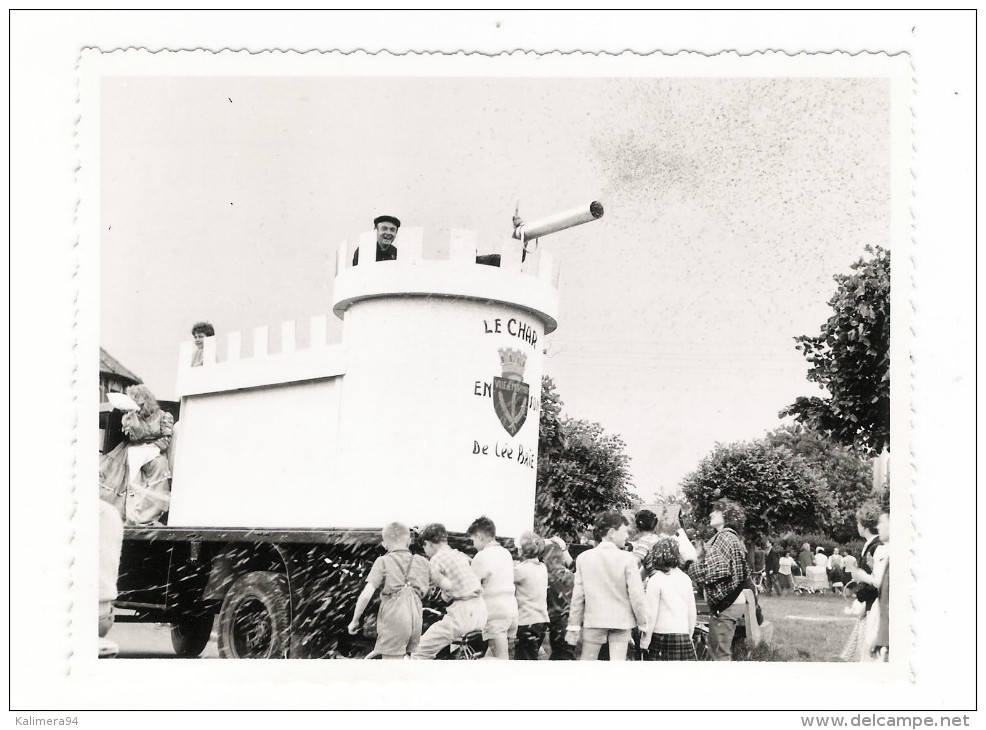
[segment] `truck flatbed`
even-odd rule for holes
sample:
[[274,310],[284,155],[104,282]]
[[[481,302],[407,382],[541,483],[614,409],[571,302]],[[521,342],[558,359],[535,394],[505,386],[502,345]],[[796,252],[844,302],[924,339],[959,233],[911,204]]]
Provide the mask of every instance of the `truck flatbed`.
[[338,544],[359,545],[380,542],[380,528],[289,528],[204,527],[139,526],[125,526],[124,531],[124,540],[155,540],[181,542],[264,542],[280,544],[294,544],[298,543],[328,545]]

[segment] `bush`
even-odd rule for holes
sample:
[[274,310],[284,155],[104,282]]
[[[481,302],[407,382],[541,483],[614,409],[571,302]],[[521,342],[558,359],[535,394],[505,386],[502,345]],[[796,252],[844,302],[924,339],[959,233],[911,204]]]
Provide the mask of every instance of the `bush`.
[[716,500],[726,497],[737,502],[745,509],[745,527],[741,532],[748,541],[759,542],[763,536],[802,526],[821,527],[832,506],[823,476],[803,458],[786,447],[773,445],[764,438],[756,441],[718,444],[681,483],[681,492],[690,504],[689,514],[701,524]]
[[852,554],[858,556],[862,549],[863,543],[862,539],[847,543],[839,542],[819,533],[803,533],[787,532],[778,538],[777,542],[781,550],[788,550],[792,551],[792,557],[796,557],[802,546],[805,542],[809,543],[813,556],[818,546],[823,546],[826,556],[830,556],[834,548],[839,547],[841,555]]

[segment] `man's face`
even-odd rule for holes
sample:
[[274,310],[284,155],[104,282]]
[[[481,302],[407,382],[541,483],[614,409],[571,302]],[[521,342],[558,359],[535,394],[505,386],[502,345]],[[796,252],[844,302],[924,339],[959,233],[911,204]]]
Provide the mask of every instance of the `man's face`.
[[477,551],[483,549],[492,542],[492,538],[484,534],[478,532],[469,536],[473,546]]
[[427,557],[430,558],[436,554],[438,547],[435,543],[424,541],[423,544],[423,549]]
[[193,335],[195,344],[197,348],[202,349],[206,338],[206,334],[202,331],[198,331]]
[[716,529],[722,528],[725,525],[723,513],[719,510],[713,510],[710,514],[709,520],[710,522],[710,526]]
[[628,525],[621,525],[621,526],[612,530],[610,534],[613,542],[617,547],[622,548],[625,546],[629,535],[629,529]]
[[376,225],[377,244],[382,247],[387,247],[392,246],[396,237],[398,228],[394,224],[387,222],[382,222]]

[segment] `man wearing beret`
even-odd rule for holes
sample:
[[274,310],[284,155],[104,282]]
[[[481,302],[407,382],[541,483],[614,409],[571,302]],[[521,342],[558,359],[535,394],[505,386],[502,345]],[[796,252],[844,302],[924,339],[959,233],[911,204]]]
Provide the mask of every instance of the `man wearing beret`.
[[[376,245],[376,261],[397,260],[397,248],[393,244],[400,226],[400,220],[395,217],[387,215],[382,215],[374,219],[377,240]],[[358,265],[359,257],[359,249],[357,248],[353,257],[353,266]]]

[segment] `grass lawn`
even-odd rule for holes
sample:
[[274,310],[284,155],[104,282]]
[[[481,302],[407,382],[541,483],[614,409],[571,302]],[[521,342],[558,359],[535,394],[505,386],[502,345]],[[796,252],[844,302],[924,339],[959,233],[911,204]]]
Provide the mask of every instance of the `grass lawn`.
[[775,627],[771,649],[757,652],[750,660],[791,661],[841,661],[839,655],[851,631],[855,619],[844,614],[848,601],[840,595],[828,593],[809,595],[788,594],[784,596],[760,595],[759,600],[765,620],[773,623]]

